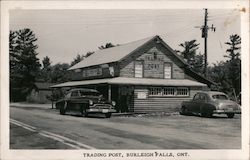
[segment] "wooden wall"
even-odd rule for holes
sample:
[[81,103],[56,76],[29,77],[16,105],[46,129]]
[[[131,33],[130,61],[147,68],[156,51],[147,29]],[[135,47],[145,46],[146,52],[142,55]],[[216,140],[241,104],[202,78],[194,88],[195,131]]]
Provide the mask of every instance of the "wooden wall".
[[[147,86],[136,86],[134,90],[134,100],[133,98],[134,104],[134,112],[137,113],[159,112],[178,112],[180,109],[182,101],[187,101],[193,98],[194,94],[201,90],[203,88],[201,87],[190,87],[190,96],[188,97],[151,97],[148,95],[149,91]],[[146,99],[138,99],[138,93],[140,92],[145,92],[147,97]]]
[[[136,60],[145,62],[144,63],[143,69],[144,67],[144,78],[158,78],[163,79],[164,77],[164,63],[167,62],[172,64],[172,78],[175,79],[184,79],[185,75],[183,67],[185,67],[180,63],[176,57],[174,57],[170,51],[165,48],[162,44],[158,44],[154,42],[152,42],[145,46],[145,47],[141,48],[131,55],[127,57],[119,63],[119,68],[120,74],[118,74],[122,77],[134,77],[134,63]],[[156,64],[158,68],[152,68],[150,67],[151,63],[152,65]],[[155,53],[156,57],[155,55],[156,59],[150,59],[155,56],[154,55]]]
[[[71,80],[84,80],[93,79],[106,78],[115,77],[119,75],[119,70],[117,69],[119,69],[117,65],[117,63],[109,63],[111,64],[107,64],[104,66],[101,65],[88,67],[86,68],[78,69],[78,71],[76,70],[70,71],[71,73]],[[86,73],[87,70],[98,70],[96,69],[102,70],[98,73],[100,74],[86,76],[86,74],[84,74],[84,72]],[[110,72],[109,67],[113,67],[114,69],[114,75],[111,75]]]

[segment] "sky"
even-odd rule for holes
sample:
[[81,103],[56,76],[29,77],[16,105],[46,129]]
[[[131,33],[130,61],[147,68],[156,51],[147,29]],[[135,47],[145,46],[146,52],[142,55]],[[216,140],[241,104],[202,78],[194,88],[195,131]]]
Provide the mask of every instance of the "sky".
[[[183,50],[178,44],[195,39],[200,43],[198,53],[204,54],[204,40],[201,36],[201,30],[198,28],[204,24],[204,9],[172,9],[130,10],[124,9],[120,10],[100,9],[89,10],[85,9],[79,10],[24,10],[18,9],[10,11],[10,30],[17,30],[25,28],[30,28],[35,34],[38,39],[36,43],[39,46],[37,50],[40,61],[46,56],[50,57],[52,64],[61,63],[69,63],[75,58],[77,54],[85,54],[89,51],[97,51],[99,46],[104,45],[109,42],[116,44],[121,44],[142,39],[156,35],[159,35],[169,46],[175,50]],[[216,32],[208,31],[208,64],[211,65],[220,61],[225,60],[224,56],[228,47],[225,42],[229,40],[229,36],[233,34],[240,34],[240,11],[231,9],[208,9],[208,26],[214,25],[216,28]]]

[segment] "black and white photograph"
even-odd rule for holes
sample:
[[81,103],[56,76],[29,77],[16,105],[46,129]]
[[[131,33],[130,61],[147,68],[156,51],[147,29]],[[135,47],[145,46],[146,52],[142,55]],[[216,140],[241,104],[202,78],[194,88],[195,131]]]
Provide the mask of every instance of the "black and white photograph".
[[[170,160],[193,159],[234,159],[245,160],[249,159],[249,6],[242,0],[237,3],[233,1],[200,3],[195,1],[183,2],[183,6],[174,6],[172,1],[162,3],[150,1],[135,3],[127,0],[117,4],[113,1],[107,1],[91,3],[77,2],[67,3],[60,1],[42,3],[28,2],[6,1],[1,4],[1,33],[3,37],[1,41],[1,80],[1,159],[96,159],[100,160],[119,159],[159,159]],[[190,3],[197,4],[194,8]]]

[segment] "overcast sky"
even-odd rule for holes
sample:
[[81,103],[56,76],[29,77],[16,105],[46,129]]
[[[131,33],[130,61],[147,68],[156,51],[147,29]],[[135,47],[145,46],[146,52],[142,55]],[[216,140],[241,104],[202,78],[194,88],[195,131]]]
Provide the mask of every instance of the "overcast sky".
[[[53,64],[66,62],[70,63],[77,54],[85,54],[89,51],[93,51],[98,50],[98,46],[103,45],[108,42],[115,44],[121,44],[156,35],[159,35],[168,44],[174,49],[181,50],[178,45],[183,42],[195,39],[200,43],[200,47],[199,51],[203,54],[204,39],[201,38],[201,30],[195,27],[204,25],[204,9],[183,10],[179,9],[151,10],[84,10],[12,10],[10,13],[10,30],[16,30],[26,28],[33,30],[38,39],[37,43],[38,47],[38,56],[41,61],[46,56],[50,57]],[[240,34],[240,12],[237,10],[208,10],[208,24],[210,27],[213,23],[216,28],[216,32],[209,31],[208,38],[208,63],[211,64],[225,59],[223,56],[228,46],[223,43],[229,40],[229,35],[236,34]]]

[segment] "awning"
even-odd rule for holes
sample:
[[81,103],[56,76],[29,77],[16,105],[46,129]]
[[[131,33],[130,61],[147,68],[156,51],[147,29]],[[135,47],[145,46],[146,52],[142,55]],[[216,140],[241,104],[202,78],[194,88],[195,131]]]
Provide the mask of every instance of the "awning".
[[203,87],[201,86],[206,86],[208,85],[199,82],[187,79],[160,79],[142,78],[136,78],[118,77],[114,77],[116,78],[98,79],[90,80],[76,81],[72,81],[59,84],[51,86],[51,88],[71,87],[78,86],[90,85],[97,84],[111,84],[130,85],[140,85],[159,86],[196,86]]

